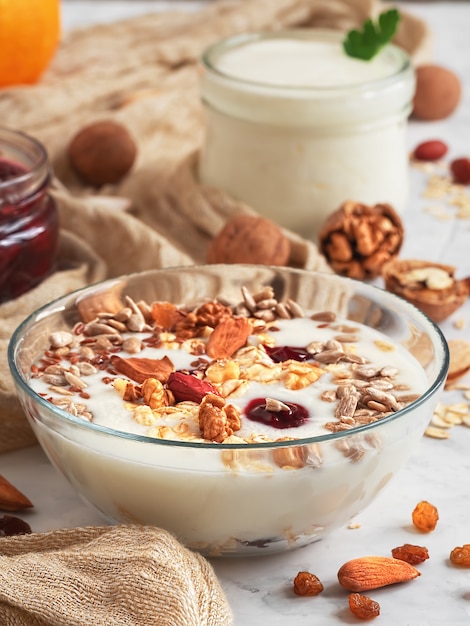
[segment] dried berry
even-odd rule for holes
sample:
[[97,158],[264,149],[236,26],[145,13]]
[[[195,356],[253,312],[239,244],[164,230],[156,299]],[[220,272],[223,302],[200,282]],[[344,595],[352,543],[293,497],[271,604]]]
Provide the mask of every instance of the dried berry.
[[453,176],[454,182],[462,184],[470,184],[470,159],[465,157],[453,160],[450,165],[450,169]]
[[380,606],[377,602],[366,596],[356,593],[351,593],[348,597],[349,607],[351,611],[357,618],[366,620],[374,618],[380,615]]
[[191,401],[200,404],[203,398],[208,394],[220,396],[219,391],[210,382],[203,381],[193,374],[181,372],[177,371],[170,374],[167,384],[168,388],[174,395],[176,402]]
[[450,556],[450,561],[455,565],[463,567],[470,567],[470,544],[465,544],[460,547],[456,547],[451,551]]
[[303,596],[315,596],[322,592],[324,588],[322,583],[316,575],[306,571],[300,571],[296,576],[294,580],[294,591],[296,595]]
[[405,544],[403,545],[392,549],[391,553],[394,558],[402,560],[413,565],[423,562],[429,558],[429,554],[427,548],[425,547],[409,544]]
[[27,534],[31,533],[31,528],[29,524],[23,520],[15,516],[5,515],[0,518],[0,536],[9,536]]
[[421,143],[416,147],[413,154],[414,158],[420,161],[435,161],[441,158],[447,153],[448,149],[447,145],[443,142],[439,140],[430,140]]
[[419,530],[423,532],[430,532],[434,530],[437,524],[439,517],[437,507],[426,501],[421,501],[416,506],[412,513],[412,521],[414,526]]

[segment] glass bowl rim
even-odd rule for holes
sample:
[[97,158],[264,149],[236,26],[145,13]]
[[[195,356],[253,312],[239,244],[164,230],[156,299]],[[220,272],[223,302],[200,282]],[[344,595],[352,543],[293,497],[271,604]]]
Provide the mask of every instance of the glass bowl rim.
[[[417,399],[401,409],[379,420],[347,430],[285,441],[246,443],[214,443],[190,442],[161,439],[114,429],[87,421],[82,418],[76,417],[57,406],[49,402],[30,387],[21,374],[16,364],[15,353],[21,342],[25,330],[33,327],[36,321],[65,309],[74,300],[88,292],[135,278],[139,278],[145,275],[171,271],[203,270],[205,265],[194,265],[168,268],[159,268],[124,274],[114,278],[108,278],[75,290],[65,295],[60,296],[36,309],[23,320],[15,330],[10,339],[7,352],[10,371],[16,385],[20,387],[26,395],[53,415],[82,430],[100,435],[106,435],[131,442],[136,442],[152,445],[185,448],[222,450],[226,449],[251,451],[259,449],[287,448],[326,443],[365,433],[403,417],[426,402],[444,382],[448,370],[450,358],[448,344],[442,331],[430,317],[411,303],[377,285],[335,274],[301,268],[266,266],[267,269],[276,270],[282,269],[292,272],[305,274],[310,273],[333,277],[338,280],[378,293],[382,292],[421,319],[434,335],[433,345],[439,344],[442,350],[442,363],[432,383]],[[257,267],[249,264],[237,264],[244,268]],[[210,268],[223,268],[223,265],[211,264]]]

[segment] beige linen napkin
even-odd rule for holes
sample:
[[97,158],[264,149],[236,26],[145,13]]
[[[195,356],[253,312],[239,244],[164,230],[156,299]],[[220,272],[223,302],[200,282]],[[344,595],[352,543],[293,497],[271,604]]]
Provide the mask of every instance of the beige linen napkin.
[[36,533],[0,539],[0,623],[4,626],[230,626],[233,622],[231,611],[219,582],[211,566],[204,557],[185,548],[170,534],[158,528],[143,526],[124,525],[112,527],[90,527],[58,530],[45,533]]

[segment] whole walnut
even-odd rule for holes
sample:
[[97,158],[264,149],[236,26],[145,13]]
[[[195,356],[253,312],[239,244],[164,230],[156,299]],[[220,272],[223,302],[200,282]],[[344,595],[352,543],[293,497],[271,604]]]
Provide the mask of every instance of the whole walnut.
[[419,119],[431,121],[443,119],[451,115],[456,108],[461,98],[461,84],[457,75],[448,69],[437,65],[429,64],[420,66],[416,68],[416,89],[413,104],[413,116]]
[[137,147],[127,128],[112,120],[100,120],[83,127],[72,139],[67,150],[71,167],[85,183],[98,187],[119,182],[130,170],[135,160],[137,153]]
[[246,263],[282,266],[287,264],[290,256],[290,242],[277,224],[266,218],[244,214],[240,214],[228,220],[222,229],[210,243],[207,254],[207,263]]
[[397,256],[403,242],[404,230],[402,220],[390,204],[377,204],[372,207],[358,202],[348,201],[328,217],[323,224],[318,234],[320,250],[336,273],[356,279],[370,279],[380,276],[383,264]]

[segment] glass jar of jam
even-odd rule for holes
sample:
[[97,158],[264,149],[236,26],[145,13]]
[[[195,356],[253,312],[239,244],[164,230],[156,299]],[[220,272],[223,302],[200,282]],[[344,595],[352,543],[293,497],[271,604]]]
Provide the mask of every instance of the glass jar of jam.
[[37,285],[54,270],[56,258],[59,226],[57,208],[53,199],[49,194],[51,171],[47,153],[43,145],[35,139],[23,133],[0,127],[0,303],[17,297]]

